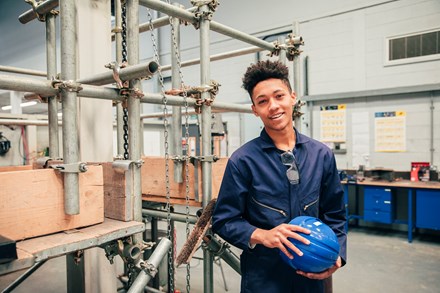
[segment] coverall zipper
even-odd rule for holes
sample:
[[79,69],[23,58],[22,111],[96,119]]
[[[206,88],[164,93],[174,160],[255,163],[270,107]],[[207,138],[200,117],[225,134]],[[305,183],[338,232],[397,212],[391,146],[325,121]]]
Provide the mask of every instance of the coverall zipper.
[[319,198],[314,201],[304,206],[304,211],[305,211],[311,206],[318,202]]
[[272,207],[259,202],[260,201],[258,201],[253,197],[251,197],[253,201],[257,204],[261,206],[277,212],[281,214],[286,217],[287,216],[286,212],[280,209],[277,209]]

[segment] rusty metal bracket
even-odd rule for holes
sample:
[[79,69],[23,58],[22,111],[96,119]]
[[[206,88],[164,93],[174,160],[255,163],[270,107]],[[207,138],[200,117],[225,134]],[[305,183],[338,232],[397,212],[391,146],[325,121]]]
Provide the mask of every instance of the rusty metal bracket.
[[[46,22],[46,14],[44,14],[44,15],[37,12],[37,7],[44,1],[26,0],[25,1],[25,2],[31,5],[33,10],[35,14],[37,19],[42,22]],[[56,16],[57,15],[59,15],[59,11],[55,10],[51,10],[49,13]]]
[[79,92],[83,89],[80,83],[78,83],[72,80],[68,80],[64,81],[63,80],[53,79],[51,83],[52,87],[56,89],[61,91],[72,92]]
[[206,162],[215,162],[219,160],[219,157],[218,157],[214,155],[210,155],[208,156],[192,156],[190,157],[190,161],[193,165],[195,162],[195,161]]
[[302,37],[300,36],[296,36],[292,33],[288,35],[286,41],[286,50],[287,60],[292,61],[302,53],[302,50],[300,50],[300,46],[304,45],[304,42]]
[[86,172],[87,170],[87,164],[82,162],[78,162],[76,163],[66,164],[52,165],[51,168],[52,168],[59,171],[63,173],[79,173]]
[[128,81],[122,81],[119,76],[121,67],[122,68],[125,68],[127,64],[128,63],[124,62],[121,64],[120,64],[116,62],[113,62],[106,64],[105,67],[111,69],[113,72],[113,77],[115,81],[117,86],[119,89],[126,88],[128,87],[129,83]]

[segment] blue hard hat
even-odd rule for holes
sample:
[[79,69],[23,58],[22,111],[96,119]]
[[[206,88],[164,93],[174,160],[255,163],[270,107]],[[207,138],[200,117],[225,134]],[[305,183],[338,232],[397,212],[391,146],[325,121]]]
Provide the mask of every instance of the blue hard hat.
[[284,253],[280,251],[280,254],[283,260],[294,269],[306,272],[317,273],[324,271],[333,266],[338,258],[340,247],[336,235],[330,227],[317,218],[306,216],[299,216],[290,221],[289,224],[300,226],[310,230],[311,234],[307,234],[296,232],[310,241],[309,245],[304,244],[295,239],[289,238],[289,239],[297,248],[303,252],[303,256],[298,255],[288,248],[289,252],[295,257],[293,259],[289,259]]

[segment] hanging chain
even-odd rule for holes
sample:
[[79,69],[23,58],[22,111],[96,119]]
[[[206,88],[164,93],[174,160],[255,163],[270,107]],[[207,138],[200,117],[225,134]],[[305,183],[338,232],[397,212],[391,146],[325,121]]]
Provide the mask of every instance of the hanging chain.
[[[188,238],[190,234],[189,219],[189,212],[190,214],[189,205],[189,150],[190,152],[189,145],[189,128],[187,92],[185,88],[184,83],[183,75],[181,69],[181,65],[179,51],[177,45],[177,41],[175,35],[174,27],[171,25],[173,44],[175,48],[175,53],[177,61],[181,83],[181,87],[183,91],[184,104],[185,110],[185,140],[187,149],[186,153],[185,168],[185,189],[186,193],[185,194],[186,210],[185,215],[186,213],[186,238]],[[187,275],[186,273],[186,289],[187,293],[191,292],[190,291],[190,265],[189,262],[186,266]],[[193,171],[198,172],[198,169]]]
[[[127,102],[126,100],[124,104],[123,102],[123,136],[124,142],[123,146],[124,148],[124,152],[123,156],[125,160],[129,160],[129,138],[128,113],[128,109]],[[122,34],[121,32],[122,40],[122,64],[126,64],[127,62],[127,30],[126,7],[126,3],[127,2],[123,1],[122,6],[122,11],[121,15],[122,21]]]
[[[171,242],[173,237],[171,229],[171,214],[170,191],[169,164],[169,154],[168,129],[169,125],[168,118],[167,98],[165,94],[165,90],[164,81],[161,69],[159,66],[159,80],[161,88],[161,92],[163,96],[163,103],[164,107],[163,111],[164,117],[164,139],[165,161],[166,185],[166,200],[167,222],[167,237]],[[169,283],[170,289],[169,287],[167,292],[174,293],[174,271],[173,247],[170,247],[168,251],[168,261]],[[154,28],[152,23],[152,19],[151,10],[147,8],[149,23],[149,28],[154,51],[155,61],[160,64],[159,55],[157,47],[156,40],[154,33]]]
[[[185,211],[186,219],[186,238],[188,239],[190,234],[189,219],[190,210],[189,209],[189,160],[189,135],[188,102],[188,94],[185,85],[181,68],[181,60],[174,27],[172,24],[172,17],[169,17],[172,39],[173,44],[180,78],[181,88],[183,94],[185,111],[185,143],[187,149],[185,159],[185,191],[186,213]],[[186,292],[190,293],[190,263],[186,263]],[[199,172],[196,168],[193,172]],[[167,0],[168,4],[171,1]]]

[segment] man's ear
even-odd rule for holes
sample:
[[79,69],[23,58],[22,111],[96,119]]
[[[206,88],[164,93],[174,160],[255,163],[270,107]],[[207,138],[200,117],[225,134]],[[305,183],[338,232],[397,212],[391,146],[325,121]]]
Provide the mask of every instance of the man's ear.
[[253,105],[251,105],[252,110],[255,116],[258,117],[259,117],[258,113],[256,111],[254,103]]
[[293,101],[295,105],[296,101],[296,95],[294,91],[292,91],[291,94],[291,96],[294,101]]

